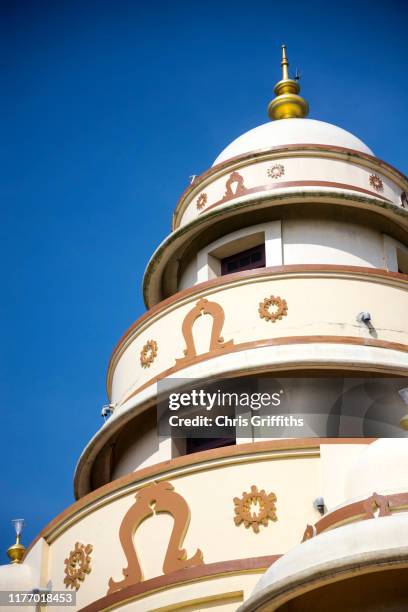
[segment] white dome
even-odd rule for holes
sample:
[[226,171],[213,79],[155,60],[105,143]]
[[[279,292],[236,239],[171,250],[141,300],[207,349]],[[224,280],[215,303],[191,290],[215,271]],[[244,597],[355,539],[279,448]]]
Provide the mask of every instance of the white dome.
[[0,566],[0,590],[18,590],[22,591],[26,590],[30,590],[34,587],[31,569],[26,563],[10,564]]
[[216,159],[213,166],[236,156],[257,150],[280,146],[301,144],[316,144],[343,147],[371,155],[375,155],[360,139],[343,129],[335,125],[311,119],[293,118],[267,122],[243,134],[226,147]]
[[397,492],[404,492],[408,490],[407,468],[408,464],[408,438],[381,438],[369,445],[358,457],[351,467],[346,478],[345,489],[346,498],[351,499],[371,496],[370,495],[375,492],[379,494]]

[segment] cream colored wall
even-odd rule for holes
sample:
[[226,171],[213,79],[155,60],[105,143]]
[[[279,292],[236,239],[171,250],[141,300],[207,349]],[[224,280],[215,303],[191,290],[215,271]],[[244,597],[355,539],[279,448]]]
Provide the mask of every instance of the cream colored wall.
[[380,268],[385,268],[385,260],[383,244],[383,238],[380,232],[370,228],[350,223],[331,220],[307,219],[296,220],[292,219],[283,221],[283,245],[284,255],[283,260],[285,265],[300,264],[304,263],[311,264],[316,264],[320,263],[350,266],[364,266]]
[[321,476],[322,480],[321,495],[324,499],[325,504],[327,511],[331,511],[335,508],[343,503],[347,496],[345,490],[346,482],[350,472],[358,457],[366,450],[367,446],[362,444],[323,444],[320,446],[321,462]]
[[[226,188],[226,183],[233,171],[237,171],[244,179],[245,187],[249,189],[257,187],[274,186],[282,184],[281,191],[286,192],[306,191],[309,187],[283,184],[288,182],[311,181],[325,181],[339,185],[326,187],[316,185],[316,188],[344,191],[341,184],[366,190],[372,192],[374,197],[388,198],[396,207],[402,208],[400,196],[405,187],[401,178],[395,175],[391,176],[390,170],[385,166],[380,167],[374,162],[367,162],[363,163],[356,159],[352,162],[334,154],[332,159],[323,154],[312,153],[308,155],[293,153],[276,154],[265,160],[265,156],[260,156],[261,160],[252,160],[240,165],[233,163],[221,173],[217,172],[194,184],[194,189],[188,194],[184,204],[184,209],[179,218],[179,225],[183,226],[206,213],[206,209],[223,198]],[[284,165],[284,175],[277,179],[268,178],[267,170],[276,163]],[[370,177],[373,173],[380,177],[383,182],[383,191],[377,193],[370,183]],[[267,189],[260,189],[258,193],[240,195],[235,201],[243,201],[268,194]],[[201,210],[197,210],[197,201],[201,193],[207,193],[207,202],[205,208]],[[230,205],[232,199],[217,205],[218,209]],[[346,193],[353,193],[347,188]],[[274,189],[268,193],[276,193]]]
[[252,226],[227,234],[199,251],[188,264],[179,281],[179,291],[199,283],[221,276],[220,259],[248,249],[261,243],[265,244],[266,266],[294,265],[299,264],[327,264],[384,268],[393,271],[398,271],[397,256],[397,248],[408,255],[408,248],[400,242],[376,229],[348,221],[331,220],[315,218],[285,219]]
[[[398,272],[398,253],[402,254],[408,259],[408,247],[402,243],[389,236],[385,235],[383,236],[384,246],[384,252],[385,258],[386,268],[391,271]],[[403,271],[408,274],[408,268],[407,271]]]
[[[242,462],[229,464],[227,460],[221,460],[210,469],[192,467],[176,477],[170,472],[167,478],[188,503],[192,515],[184,543],[189,558],[200,547],[206,563],[277,554],[281,554],[300,541],[307,523],[315,522],[319,516],[313,507],[313,500],[321,491],[319,458],[311,450],[285,453],[270,453],[261,457],[248,453]],[[120,494],[116,493],[89,504],[78,516],[66,520],[65,526],[50,534],[50,552],[48,577],[52,582],[54,590],[64,590],[64,561],[76,543],[92,544],[92,571],[85,579],[77,594],[77,609],[106,594],[110,577],[119,580],[123,578],[122,570],[127,564],[118,536],[119,528],[125,514],[134,502],[136,491],[128,486]],[[134,537],[140,562],[146,579],[162,574],[161,566],[172,527],[172,518],[165,514],[153,517],[143,522]],[[278,520],[260,528],[259,534],[234,523],[234,497],[239,497],[254,484],[260,489],[275,493],[277,497],[276,508]],[[155,598],[155,607],[172,603],[177,594],[176,589],[168,589],[165,595]],[[223,578],[214,591],[222,594],[226,588]],[[201,586],[192,590],[188,588],[185,597],[191,598],[191,592],[199,594]],[[211,589],[203,583],[203,594],[211,593]]]
[[[119,405],[137,388],[176,364],[176,359],[183,358],[185,343],[181,329],[184,318],[200,298],[204,297],[221,305],[225,313],[225,323],[222,332],[225,341],[234,340],[235,345],[274,338],[297,336],[326,335],[352,336],[358,338],[372,338],[366,326],[357,322],[356,317],[362,310],[370,312],[377,339],[408,344],[408,330],[406,324],[406,314],[408,306],[408,294],[404,285],[374,277],[361,275],[355,276],[333,272],[324,274],[315,273],[275,275],[235,282],[184,298],[146,320],[141,327],[134,330],[126,348],[114,367],[112,385],[112,400]],[[258,310],[260,301],[271,295],[280,296],[287,301],[288,315],[273,324],[260,318]],[[140,364],[140,353],[145,343],[152,338],[158,343],[158,355],[151,367],[144,370]],[[201,347],[208,346],[211,317],[207,315],[194,328],[194,333]],[[205,362],[200,370],[205,377]],[[384,308],[384,304],[392,304],[392,308]]]
[[195,256],[189,263],[182,274],[178,284],[178,290],[182,290],[192,286],[198,282],[197,275],[197,261]]
[[119,608],[125,612],[171,612],[199,612],[203,610],[219,612],[235,612],[240,604],[248,597],[263,572],[262,571],[251,573],[243,573],[235,575],[224,576],[220,575],[217,578],[171,588],[171,594],[167,589],[149,595],[141,599],[130,602]]
[[148,430],[142,432],[135,430],[134,435],[126,440],[123,445],[123,449],[120,455],[116,457],[112,471],[111,479],[113,480],[136,469],[141,469],[146,466],[151,465],[160,461],[159,443],[156,424]]

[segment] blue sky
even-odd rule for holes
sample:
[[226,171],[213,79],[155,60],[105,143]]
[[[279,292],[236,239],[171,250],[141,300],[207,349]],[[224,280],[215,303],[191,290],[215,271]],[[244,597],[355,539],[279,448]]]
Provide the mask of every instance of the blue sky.
[[75,463],[87,441],[101,425],[100,409],[105,400],[105,372],[110,353],[121,334],[144,310],[141,294],[142,273],[151,253],[169,231],[173,207],[191,175],[205,171],[220,151],[238,135],[266,121],[266,108],[279,75],[280,43],[286,42],[291,66],[302,70],[302,94],[309,100],[311,117],[334,123],[356,134],[380,156],[407,174],[407,28],[408,6],[405,1],[311,2],[287,5],[261,0],[253,2],[116,1],[2,2],[2,80],[1,215],[2,313],[0,367],[2,410],[1,442],[3,499],[0,510],[0,562],[6,562],[5,550],[13,541],[10,519],[22,516],[28,523],[22,540],[27,544],[44,525],[73,501],[72,480]]

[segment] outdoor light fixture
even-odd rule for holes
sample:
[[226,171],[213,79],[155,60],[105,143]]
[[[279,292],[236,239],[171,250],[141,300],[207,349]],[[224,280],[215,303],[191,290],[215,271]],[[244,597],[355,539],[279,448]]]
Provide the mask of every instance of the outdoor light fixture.
[[360,312],[357,316],[357,321],[366,325],[369,326],[371,325],[371,314],[368,312]]
[[313,504],[314,508],[322,515],[324,514],[325,510],[324,498],[322,497],[318,497],[314,500]]
[[101,415],[104,419],[105,422],[112,414],[115,408],[116,404],[105,404],[104,406],[103,404],[101,411]]
[[13,564],[21,563],[23,557],[26,549],[20,542],[20,536],[22,532],[25,523],[24,519],[13,519],[12,523],[14,527],[16,535],[16,541],[12,546],[8,548],[7,552],[8,556]]

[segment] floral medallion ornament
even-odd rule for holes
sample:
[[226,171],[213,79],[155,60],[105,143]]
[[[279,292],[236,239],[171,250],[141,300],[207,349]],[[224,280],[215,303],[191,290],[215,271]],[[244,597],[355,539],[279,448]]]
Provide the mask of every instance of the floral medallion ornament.
[[269,520],[277,521],[276,508],[275,503],[277,499],[274,493],[266,494],[265,490],[258,491],[258,488],[252,484],[250,493],[243,492],[242,498],[234,497],[235,511],[234,523],[238,526],[243,522],[246,528],[252,527],[254,533],[259,533],[259,528],[261,524],[267,526]]
[[91,571],[91,553],[93,549],[91,544],[86,545],[76,542],[74,550],[70,551],[69,556],[65,561],[65,574],[64,583],[67,587],[78,590],[80,586],[80,583],[84,581],[87,573],[88,575]]
[[143,368],[149,368],[154,361],[157,355],[158,350],[158,346],[156,341],[152,340],[148,340],[144,346],[140,354],[140,363]]
[[280,297],[271,296],[264,299],[263,302],[260,302],[258,311],[261,319],[265,319],[266,321],[270,321],[275,322],[282,319],[282,317],[287,315],[288,309],[286,300],[285,300]]
[[281,177],[285,174],[285,170],[283,165],[281,164],[275,164],[267,170],[267,174],[269,178],[276,179]]
[[370,185],[378,192],[383,192],[384,188],[383,182],[379,176],[375,174],[371,174],[369,178]]
[[202,210],[203,209],[207,202],[208,198],[207,194],[203,192],[199,195],[196,205],[198,210]]

